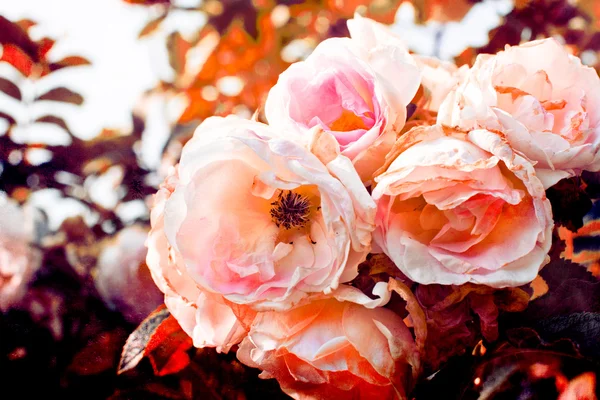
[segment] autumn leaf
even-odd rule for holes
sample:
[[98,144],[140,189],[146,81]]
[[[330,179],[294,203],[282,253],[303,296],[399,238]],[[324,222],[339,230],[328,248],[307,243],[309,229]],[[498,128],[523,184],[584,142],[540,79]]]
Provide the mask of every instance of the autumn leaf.
[[30,76],[34,65],[33,59],[20,48],[12,44],[4,44],[2,50],[2,56],[0,59],[0,61],[4,61],[10,64],[14,67],[25,76]]
[[51,115],[46,115],[36,119],[35,122],[49,123],[52,124],[59,126],[69,133],[71,133],[64,119]]
[[178,323],[172,315],[171,315],[160,323],[150,338],[146,346],[144,353],[149,359],[156,375],[162,376],[179,372],[189,364],[190,358],[186,351],[192,347],[192,342],[190,337],[183,331]]
[[4,92],[7,95],[14,98],[15,99],[20,101],[22,98],[21,93],[19,87],[9,80],[4,78],[0,78],[0,91]]
[[533,294],[532,295],[531,300],[534,300],[544,295],[548,292],[548,286],[544,279],[539,275],[531,282],[530,286],[533,290]]
[[83,102],[83,98],[80,94],[76,93],[65,87],[57,87],[43,94],[36,98],[36,100],[44,100],[57,101],[69,103],[77,105],[81,105]]
[[[425,347],[428,333],[428,329],[424,312],[417,299],[410,289],[403,283],[395,279],[390,279],[388,288],[399,295],[406,303],[406,308],[410,315],[415,334],[415,342],[420,354],[423,355],[425,351]],[[421,366],[420,360],[412,360],[409,362],[413,365],[415,373],[419,373]]]
[[6,52],[6,49],[17,48],[24,54],[34,62],[37,62],[37,45],[29,37],[24,27],[10,21],[4,17],[0,16],[0,42],[3,46],[3,51]]
[[91,62],[85,58],[80,56],[68,56],[55,63],[51,63],[49,67],[51,71],[54,71],[68,67],[83,66],[91,65]]
[[119,374],[135,367],[144,356],[148,357],[156,375],[161,376],[177,373],[186,367],[190,362],[190,358],[187,352],[192,346],[191,338],[183,331],[175,319],[163,305],[146,318],[134,332],[129,337],[124,347],[119,368]]
[[146,347],[155,332],[162,322],[166,320],[171,315],[167,308],[163,305],[156,310],[145,319],[128,338],[123,349],[118,369],[118,375],[134,368],[144,356]]
[[138,39],[142,38],[149,35],[157,30],[168,15],[168,13],[164,13],[158,17],[148,22],[140,32],[138,35]]
[[25,31],[28,31],[31,27],[36,25],[36,22],[33,21],[28,19],[21,19],[23,20],[16,21],[15,24]]
[[45,59],[48,53],[53,47],[55,43],[55,41],[47,37],[44,37],[36,42],[38,54],[38,58],[41,60]]
[[183,38],[183,36],[178,32],[173,32],[168,36],[167,41],[167,47],[169,51],[169,63],[171,67],[172,67],[176,74],[180,74],[184,72],[185,68],[187,51],[191,48],[191,44]]

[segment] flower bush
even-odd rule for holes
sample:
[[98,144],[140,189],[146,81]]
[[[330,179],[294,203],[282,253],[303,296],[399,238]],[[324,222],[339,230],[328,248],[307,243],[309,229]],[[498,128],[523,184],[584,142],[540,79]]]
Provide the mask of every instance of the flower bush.
[[[530,284],[550,259],[554,224],[552,208],[545,191],[559,180],[588,170],[597,171],[598,137],[597,99],[600,85],[597,75],[551,39],[508,48],[496,55],[480,55],[472,68],[410,54],[400,39],[378,23],[358,16],[348,21],[350,38],[324,40],[306,60],[289,66],[267,96],[265,113],[268,124],[233,117],[207,119],[198,127],[154,199],[147,261],[157,285],[165,294],[166,306],[198,347],[213,347],[224,352],[236,347],[239,361],[263,371],[259,377],[276,379],[284,392],[295,398],[367,398],[406,399],[423,367],[436,367],[480,336],[493,342],[498,336],[498,311],[523,311],[531,295],[520,288]],[[534,296],[540,296],[538,284],[532,284]],[[475,317],[480,320],[478,329],[469,324]]]

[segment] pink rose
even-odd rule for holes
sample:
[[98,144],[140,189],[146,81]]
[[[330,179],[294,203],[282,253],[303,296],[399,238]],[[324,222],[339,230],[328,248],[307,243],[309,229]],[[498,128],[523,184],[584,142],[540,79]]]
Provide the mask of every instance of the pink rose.
[[148,234],[148,229],[135,225],[123,229],[113,238],[103,246],[98,259],[94,279],[97,290],[108,306],[121,312],[127,320],[133,323],[139,323],[163,302],[163,296],[153,283],[147,266],[145,262],[147,251],[145,244]]
[[375,178],[377,183],[372,195],[378,206],[374,241],[411,280],[425,284],[460,284],[471,282],[495,287],[518,286],[532,281],[541,267],[548,262],[547,254],[551,244],[553,223],[550,204],[530,162],[510,147],[500,133],[479,129],[468,132],[446,131],[438,126],[414,128],[399,139],[389,158],[390,163],[385,172]]
[[373,21],[358,16],[347,24],[353,38],[336,38],[323,41],[306,60],[294,64],[281,74],[277,84],[270,90],[265,107],[265,113],[270,125],[276,130],[289,132],[301,142],[308,142],[311,128],[320,127],[334,136],[339,144],[342,155],[350,158],[363,181],[369,181],[374,171],[380,167],[386,154],[395,142],[396,134],[404,125],[406,118],[406,108],[415,94],[420,84],[419,71],[413,59],[399,39],[383,26]]
[[594,69],[582,65],[579,59],[571,55],[555,39],[544,39],[509,48],[495,55],[479,55],[466,80],[445,101],[438,116],[438,123],[463,129],[483,128],[503,130],[510,145],[535,163],[536,173],[547,189],[563,178],[571,176],[583,170],[600,171],[600,79]]
[[174,167],[171,173],[161,185],[158,192],[154,197],[154,203],[151,210],[151,227],[146,244],[148,248],[146,261],[153,279],[157,286],[164,294],[164,303],[183,329],[193,340],[194,346],[199,348],[208,347],[215,347],[218,352],[228,352],[231,347],[241,341],[246,334],[246,329],[241,325],[236,316],[221,295],[205,291],[194,282],[181,256],[169,242],[165,230],[165,206],[173,193],[179,181],[178,168]]
[[240,344],[237,356],[240,361],[249,366],[263,370],[260,378],[276,378],[283,391],[295,399],[405,399],[418,372],[419,356],[413,337],[400,316],[385,308],[370,308],[354,303],[331,298],[316,301],[284,312],[262,312],[256,317],[247,337]]
[[[157,195],[152,210],[152,225],[147,262],[159,287],[166,295],[165,303],[177,318],[186,320],[188,331],[197,333],[209,345],[223,343],[222,338],[230,334],[228,345],[236,340],[239,327],[228,303],[247,305],[255,309],[287,309],[311,293],[328,293],[356,276],[358,264],[363,261],[370,249],[371,234],[374,227],[375,205],[346,156],[331,154],[326,165],[305,148],[277,134],[264,124],[231,116],[226,118],[209,118],[199,127],[194,136],[184,147],[178,169],[168,178]],[[202,340],[194,338],[198,345]]]
[[41,265],[42,256],[39,250],[32,247],[31,244],[34,238],[33,223],[28,214],[12,200],[0,196],[0,311],[6,311],[20,301],[26,293],[29,283]]

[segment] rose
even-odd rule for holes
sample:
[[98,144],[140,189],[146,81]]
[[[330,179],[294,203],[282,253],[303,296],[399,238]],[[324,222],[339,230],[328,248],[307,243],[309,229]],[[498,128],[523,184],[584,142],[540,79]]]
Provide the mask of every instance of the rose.
[[562,178],[571,176],[583,170],[600,171],[600,80],[595,70],[582,65],[579,59],[570,55],[555,39],[544,39],[509,48],[495,55],[480,55],[464,82],[445,101],[438,116],[438,122],[463,129],[480,127],[503,130],[510,145],[535,163],[536,173],[547,189]]
[[469,70],[468,66],[464,65],[459,68],[451,62],[443,61],[433,57],[421,56],[415,55],[414,58],[421,71],[421,84],[424,89],[424,96],[425,101],[423,107],[429,111],[438,112],[440,106],[449,93],[464,80]]
[[418,352],[413,337],[400,316],[385,308],[372,308],[351,302],[330,298],[320,299],[284,312],[267,312],[258,314],[247,336],[240,345],[237,354],[239,360],[249,366],[262,369],[261,378],[276,378],[284,392],[296,399],[354,399],[358,398],[405,399],[419,368]]
[[33,224],[29,214],[15,202],[0,195],[0,243],[0,311],[6,311],[18,303],[27,292],[27,286],[41,265],[41,254],[39,250],[31,246],[34,239]]
[[139,323],[163,302],[163,297],[154,284],[145,261],[147,250],[145,246],[145,242],[148,235],[148,230],[138,225],[132,225],[120,231],[104,245],[99,255],[94,278],[95,285],[100,295],[110,308],[118,310],[132,323]]
[[153,279],[157,286],[164,294],[164,303],[183,329],[193,340],[194,346],[199,348],[208,347],[215,347],[218,352],[227,352],[245,336],[246,330],[239,322],[236,316],[221,296],[201,289],[194,281],[188,272],[181,255],[174,250],[167,237],[165,229],[165,206],[173,193],[179,180],[178,167],[174,167],[169,175],[161,185],[156,195],[151,210],[151,229],[148,236],[147,243],[148,251],[146,261]]
[[470,282],[496,287],[517,286],[532,281],[541,267],[547,263],[553,224],[550,205],[541,182],[536,176],[530,162],[506,144],[501,133],[479,129],[468,132],[444,130],[439,126],[414,128],[401,137],[389,157],[385,172],[374,178],[377,183],[372,195],[378,206],[376,220],[375,242],[411,280],[425,284],[459,284]]
[[406,118],[406,108],[419,87],[419,70],[409,53],[397,37],[381,25],[370,20],[358,16],[347,22],[352,38],[334,38],[323,41],[305,61],[294,64],[281,74],[277,83],[270,91],[265,106],[265,113],[270,125],[276,130],[288,132],[301,142],[308,143],[311,128],[318,127],[333,134],[340,146],[341,153],[351,159],[362,180],[369,181],[373,172],[380,167],[386,154],[394,143],[397,134],[404,125]]
[[[159,287],[166,295],[165,303],[187,331],[197,334],[196,343],[221,346],[223,338],[240,327],[228,306],[231,302],[256,309],[287,309],[311,293],[328,293],[356,276],[358,265],[370,250],[371,233],[374,228],[375,206],[348,159],[340,154],[328,153],[326,164],[305,148],[276,134],[267,125],[230,116],[226,118],[209,118],[199,127],[194,136],[184,147],[178,169],[166,181],[157,195],[153,209],[147,262]],[[200,332],[220,331],[217,336],[206,336]],[[225,349],[234,341],[229,337]],[[319,141],[328,138],[321,133]]]

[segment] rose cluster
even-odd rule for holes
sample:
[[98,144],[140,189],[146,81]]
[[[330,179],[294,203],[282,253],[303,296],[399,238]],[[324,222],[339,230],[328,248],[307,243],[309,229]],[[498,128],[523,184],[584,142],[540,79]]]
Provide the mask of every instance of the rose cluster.
[[400,281],[379,281],[369,292],[356,283],[359,267],[371,253],[385,253],[403,278],[425,285],[484,285],[491,288],[515,287],[531,282],[548,260],[554,222],[545,190],[563,178],[600,169],[600,78],[553,39],[532,42],[491,55],[480,55],[471,69],[410,54],[399,38],[377,23],[358,16],[348,22],[351,38],[326,39],[305,61],[291,65],[270,92],[264,109],[268,124],[231,116],[205,119],[182,151],[181,157],[154,197],[146,261],[168,308],[197,347],[213,347],[224,353],[236,348],[239,361],[262,370],[261,377],[276,378],[284,391],[294,398],[406,398],[420,372],[424,354],[418,329],[419,309],[411,306],[411,293],[403,292],[409,316],[387,306]]

